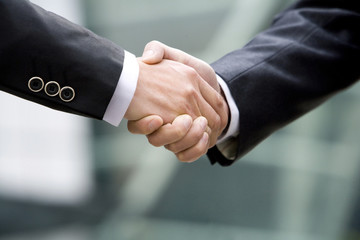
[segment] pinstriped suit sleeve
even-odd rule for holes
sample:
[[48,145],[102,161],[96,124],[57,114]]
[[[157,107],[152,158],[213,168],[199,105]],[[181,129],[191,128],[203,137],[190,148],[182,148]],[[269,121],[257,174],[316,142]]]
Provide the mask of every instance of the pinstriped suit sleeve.
[[[0,31],[1,35],[0,42],[0,90],[43,105],[55,109],[98,119],[102,119],[114,93],[123,69],[124,57],[124,49],[86,29],[72,23],[25,0],[12,0],[10,1],[0,1]],[[33,77],[39,77],[46,84],[50,82],[56,82],[48,90],[55,94],[48,95],[45,88],[35,92],[29,89],[29,80]],[[74,90],[74,96],[68,91],[59,92],[64,86]],[[38,87],[39,81],[33,86]]]
[[[241,158],[263,140],[271,134],[319,105],[336,93],[350,86],[360,78],[360,7],[356,1],[348,0],[304,0],[298,2],[278,15],[270,28],[258,35],[243,48],[230,53],[211,65],[227,84],[240,112],[240,125],[239,134],[235,142],[236,158]],[[227,166],[235,162],[224,157],[216,147],[209,150],[208,155],[211,162]]]

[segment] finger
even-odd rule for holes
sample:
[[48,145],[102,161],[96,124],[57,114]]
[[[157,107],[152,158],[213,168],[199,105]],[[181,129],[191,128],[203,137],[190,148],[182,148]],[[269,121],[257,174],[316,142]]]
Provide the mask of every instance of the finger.
[[212,135],[210,137],[210,146],[213,146],[215,144],[218,137],[222,132],[225,128],[228,122],[228,107],[223,97],[207,83],[204,81],[200,81],[200,91],[202,95],[206,101],[211,107],[213,111],[209,111],[207,107],[203,110],[207,112],[202,112],[202,115],[206,117],[208,121],[208,124],[212,131]]
[[170,47],[158,41],[151,41],[146,45],[143,53],[142,60],[143,61],[148,64],[155,64],[161,62],[161,60],[166,59],[176,61],[182,63],[195,69],[203,79],[204,79],[216,90],[220,93],[220,88],[217,82],[215,72],[206,62],[178,49]]
[[163,146],[178,141],[184,137],[187,133],[191,127],[192,123],[192,118],[188,115],[184,114],[186,115],[181,115],[176,118],[175,119],[171,124],[167,124],[163,126],[153,133],[147,136],[148,139],[151,144],[158,147],[159,146]]
[[157,41],[151,41],[145,46],[142,57],[142,61],[148,64],[155,64],[161,62],[164,58],[165,50],[167,46]]
[[133,133],[134,134],[142,134],[147,135],[152,133],[158,129],[163,125],[163,121],[161,117],[156,115],[150,115],[139,120],[133,121],[128,121],[127,127],[128,127],[129,132]]
[[201,112],[201,115],[205,117],[208,121],[208,125],[211,129],[210,142],[211,147],[215,145],[218,137],[221,133],[224,128],[223,123],[224,122],[222,118],[227,118],[227,115],[223,113],[223,109],[220,109],[216,102],[213,98],[219,97],[218,93],[203,80],[201,78],[199,81],[200,95],[198,101],[198,105]]
[[206,154],[207,151],[209,147],[209,135],[205,132],[202,137],[200,141],[194,146],[186,150],[176,154],[177,158],[182,162],[193,162],[201,157],[202,155]]
[[203,97],[220,117],[222,118],[224,117],[227,121],[228,109],[225,99],[213,88],[205,81],[200,81],[199,88],[200,86],[200,91]]
[[210,140],[210,144],[212,145],[216,143],[217,136],[217,132],[218,132],[220,127],[219,126],[220,117],[219,116],[209,104],[205,101],[199,101],[199,106],[201,113],[201,115],[208,119],[208,125],[211,130]]
[[186,135],[185,137],[178,141],[171,144],[165,145],[165,148],[174,153],[178,153],[196,145],[201,139],[205,131],[209,131],[208,132],[209,135],[211,131],[207,126],[207,122],[206,118],[202,117],[197,117],[194,121],[190,129]]
[[173,48],[170,47],[158,41],[151,41],[146,45],[143,53],[142,60],[143,61],[148,64],[155,64],[161,62],[161,60],[166,59],[175,61],[180,62],[186,65],[188,65],[190,58],[191,60],[191,55],[188,54],[180,50]]

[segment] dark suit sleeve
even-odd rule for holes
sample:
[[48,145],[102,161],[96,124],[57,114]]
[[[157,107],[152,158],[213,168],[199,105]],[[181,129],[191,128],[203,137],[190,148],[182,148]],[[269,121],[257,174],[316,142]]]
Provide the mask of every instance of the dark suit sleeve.
[[[240,113],[240,127],[237,150],[237,159],[243,156],[263,140],[275,131],[311,110],[339,91],[345,89],[360,78],[360,13],[358,1],[346,0],[310,0],[306,1],[300,1],[277,16],[271,27],[257,36],[242,49],[230,53],[217,61],[212,65],[215,70],[227,83],[234,98]],[[208,156],[213,164],[217,162],[223,165],[230,165],[234,162],[225,158],[215,147],[209,150]]]
[[[27,0],[0,1],[0,90],[10,93],[55,109],[95,118],[102,119],[119,79],[122,69],[124,57],[124,50],[109,41],[98,36],[91,32],[31,3]],[[59,85],[60,89],[68,87],[74,89],[75,97],[70,101],[65,101],[60,98],[60,94],[53,96],[46,94],[44,89],[38,92],[31,91],[28,86],[29,79],[33,77],[40,77],[46,83],[54,81]]]

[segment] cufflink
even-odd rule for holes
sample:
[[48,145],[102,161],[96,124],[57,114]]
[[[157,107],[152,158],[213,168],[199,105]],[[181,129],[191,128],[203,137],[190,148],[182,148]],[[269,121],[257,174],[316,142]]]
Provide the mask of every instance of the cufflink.
[[62,101],[67,102],[69,102],[73,100],[75,96],[75,92],[73,88],[66,86],[67,87],[63,87],[60,91],[60,94],[59,94]]
[[46,83],[45,88],[45,92],[48,96],[52,97],[56,96],[59,92],[60,90],[60,86],[57,82],[53,81],[49,81],[51,82]]
[[32,77],[28,82],[28,87],[31,91],[36,92],[38,92],[42,90],[44,86],[44,81],[39,77]]

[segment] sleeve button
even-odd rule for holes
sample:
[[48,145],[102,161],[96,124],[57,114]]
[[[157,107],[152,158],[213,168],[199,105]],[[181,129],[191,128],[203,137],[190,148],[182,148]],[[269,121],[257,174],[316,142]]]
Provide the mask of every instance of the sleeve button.
[[28,87],[31,91],[36,92],[38,92],[42,90],[44,86],[44,81],[39,77],[35,77],[31,78],[28,82]]
[[45,87],[45,91],[47,95],[52,97],[56,96],[59,92],[60,90],[60,86],[57,82],[53,81],[49,81],[51,82],[46,83]]
[[60,91],[60,96],[61,100],[63,100],[65,102],[69,102],[73,100],[75,96],[75,92],[73,88],[69,87],[63,87]]

